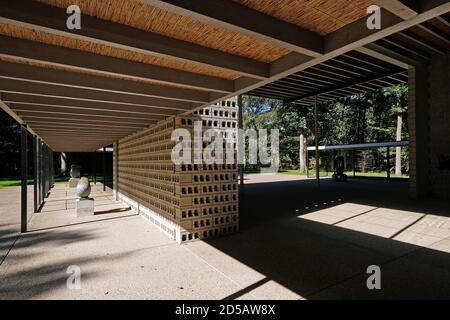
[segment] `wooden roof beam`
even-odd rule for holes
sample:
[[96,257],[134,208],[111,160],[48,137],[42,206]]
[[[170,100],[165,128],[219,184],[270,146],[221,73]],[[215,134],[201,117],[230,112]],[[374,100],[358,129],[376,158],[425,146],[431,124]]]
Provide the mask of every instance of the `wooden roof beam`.
[[417,15],[420,9],[419,5],[419,1],[411,0],[406,1],[404,0],[376,0],[375,3],[379,6],[391,12],[396,15],[405,20],[409,19]]
[[193,1],[177,0],[138,0],[141,2],[163,10],[189,17],[208,24],[242,33],[254,38],[273,43],[303,55],[314,57],[320,57],[323,53],[323,37],[315,33],[258,11],[229,0],[197,0]]
[[0,36],[0,56],[8,57],[23,61],[34,62],[56,67],[61,66],[81,71],[92,71],[107,75],[123,76],[129,78],[146,81],[150,80],[158,83],[181,86],[187,88],[228,93],[234,92],[234,81],[226,79],[189,72],[121,59],[47,44],[26,40],[4,36]]
[[134,110],[129,106],[151,107],[155,109],[161,109],[162,114],[165,109],[183,111],[190,110],[194,105],[190,103],[156,98],[134,96],[123,94],[106,92],[84,89],[51,85],[40,83],[33,83],[25,81],[5,79],[0,78],[0,91],[6,93],[21,94],[25,94],[48,97],[72,99],[76,100],[119,104],[123,105],[123,110]]
[[171,116],[180,113],[177,110],[163,109],[144,106],[131,105],[109,102],[103,102],[80,100],[66,98],[52,97],[18,93],[3,93],[3,101],[10,104],[21,105],[29,105],[35,107],[40,106],[45,108],[68,109],[76,110],[78,112],[82,112],[91,110],[96,113],[109,112],[120,115],[125,113],[126,114],[137,117],[142,116],[144,117],[149,115],[156,116]]
[[366,25],[367,21],[367,16],[326,36],[325,43],[325,53],[323,56],[306,60],[297,59],[297,65],[295,62],[296,58],[292,57],[290,63],[285,65],[285,69],[281,68],[268,80],[263,80],[255,84],[246,84],[238,85],[233,95],[244,94],[259,87],[280,79],[295,73],[320,64],[348,52],[367,45],[385,37],[420,24],[446,13],[450,11],[450,1],[430,7],[427,11],[405,21],[384,9],[382,9],[382,25],[380,30],[369,30]]
[[391,12],[401,18],[405,20],[410,19],[416,16],[440,5],[445,4],[449,0],[375,0],[375,4]]
[[26,112],[37,112],[47,114],[62,114],[74,116],[88,116],[99,117],[107,119],[122,119],[145,120],[145,121],[152,120],[162,120],[166,118],[165,116],[145,115],[140,114],[138,115],[124,112],[124,113],[106,111],[102,111],[86,109],[81,109],[61,107],[36,105],[24,104],[10,104],[12,109],[17,113]]
[[0,22],[11,24],[74,39],[82,40],[111,47],[174,60],[184,63],[189,63],[237,73],[246,76],[262,79],[269,77],[269,65],[266,63],[180,40],[138,29],[86,15],[82,16],[82,28],[74,32],[66,28],[67,13],[65,9],[32,1],[20,0],[15,0],[2,7],[0,14]]
[[0,61],[0,78],[4,78],[39,83],[43,83],[69,87],[89,89],[101,91],[118,93],[148,97],[152,97],[191,102],[200,103],[205,103],[209,102],[209,92],[182,88],[176,88],[163,85],[147,83],[143,83],[130,80],[124,80],[115,78],[98,76],[95,75],[38,67],[25,64]]

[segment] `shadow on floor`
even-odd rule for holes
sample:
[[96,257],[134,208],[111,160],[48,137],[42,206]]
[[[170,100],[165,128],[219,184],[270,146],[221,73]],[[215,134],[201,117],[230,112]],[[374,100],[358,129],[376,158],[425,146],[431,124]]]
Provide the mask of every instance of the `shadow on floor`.
[[[14,246],[15,253],[9,256],[2,266],[2,275],[4,279],[0,284],[0,300],[39,298],[41,295],[59,291],[67,291],[67,283],[74,266],[82,266],[81,273],[83,283],[87,283],[91,279],[102,275],[104,267],[97,267],[100,261],[106,264],[115,264],[128,258],[134,252],[113,253],[100,256],[94,255],[84,252],[64,254],[64,247],[75,242],[79,243],[88,242],[98,237],[97,231],[91,229],[90,231],[80,230],[65,231],[61,230],[50,230],[28,233],[20,236],[20,240]],[[62,251],[58,259],[47,261],[41,257],[47,250],[57,250]]]
[[[336,184],[329,180],[323,180],[319,189],[314,181],[304,181],[247,184],[241,195],[240,212],[241,230],[238,234],[205,242],[265,276],[266,280],[259,284],[255,284],[228,297],[234,299],[244,295],[270,280],[274,281],[288,289],[307,299],[450,299],[450,255],[446,252],[436,250],[329,224],[303,219],[303,216],[328,208],[333,208],[346,203],[399,210],[405,210],[441,216],[450,216],[450,206],[446,203],[429,201],[425,202],[414,201],[408,198],[408,184],[403,182],[352,181],[345,184]],[[367,289],[366,281],[369,276],[366,272],[369,265],[379,265],[382,271],[382,290],[371,291]]]

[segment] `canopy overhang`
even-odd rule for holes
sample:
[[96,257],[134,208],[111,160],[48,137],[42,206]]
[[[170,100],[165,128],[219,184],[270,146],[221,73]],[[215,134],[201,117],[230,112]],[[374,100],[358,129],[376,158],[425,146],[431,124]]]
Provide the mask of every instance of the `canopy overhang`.
[[[182,115],[240,94],[250,94],[307,105],[319,94],[318,101],[324,101],[407,81],[406,68],[449,50],[449,18],[450,4],[448,0],[415,1],[416,6],[407,6],[404,1],[345,0],[325,1],[258,0],[202,0],[190,1],[174,0],[78,1],[82,15],[81,30],[69,30],[66,26],[68,0],[45,0],[35,1],[5,1],[0,10],[0,106],[40,137],[55,151],[93,151],[174,115]],[[366,28],[367,8],[375,3],[381,6],[382,27],[379,31]]]

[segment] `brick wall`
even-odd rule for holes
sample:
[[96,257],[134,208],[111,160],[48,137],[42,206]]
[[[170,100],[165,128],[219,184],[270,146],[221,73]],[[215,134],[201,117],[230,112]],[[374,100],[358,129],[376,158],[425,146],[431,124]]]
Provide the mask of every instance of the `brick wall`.
[[188,116],[173,117],[160,122],[156,125],[119,141],[115,146],[114,164],[116,181],[115,190],[118,199],[122,200],[168,235],[179,243],[199,239],[237,232],[239,227],[238,188],[236,158],[233,164],[209,164],[175,165],[171,159],[172,148],[178,143],[170,140],[174,129],[183,128],[188,129],[192,134],[195,121],[202,121],[203,131],[212,128],[225,132],[237,132],[237,99],[231,99],[198,111]]
[[444,157],[450,160],[450,67],[450,53],[445,56],[441,56],[431,59],[428,70],[430,96],[429,94],[430,112],[430,183],[430,190],[432,195],[439,198],[450,199],[450,168],[445,169],[441,168],[439,161],[439,157]]

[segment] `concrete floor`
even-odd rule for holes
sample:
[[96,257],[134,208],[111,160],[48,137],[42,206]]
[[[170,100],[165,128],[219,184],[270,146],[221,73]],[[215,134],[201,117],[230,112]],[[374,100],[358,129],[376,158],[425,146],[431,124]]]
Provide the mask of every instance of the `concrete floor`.
[[[0,299],[271,299],[305,299],[450,298],[450,207],[448,203],[434,201],[418,202],[410,200],[407,195],[407,183],[355,180],[342,184],[323,179],[320,190],[314,181],[290,176],[247,176],[241,200],[241,233],[208,241],[199,241],[179,246],[150,224],[122,205],[113,201],[110,190],[103,194],[100,184],[92,192],[96,201],[96,216],[89,218],[76,218],[73,212],[74,198],[62,185],[54,189],[42,212],[33,216],[29,226],[34,231],[20,236],[0,267]],[[366,268],[371,265],[381,266],[382,290],[371,291],[366,288]],[[73,265],[81,267],[81,290],[69,290],[66,285],[68,267]]]
[[[6,256],[12,245],[16,240],[20,233],[20,215],[21,209],[20,205],[21,191],[21,187],[12,186],[14,187],[0,188],[0,264]],[[27,187],[28,195],[27,199],[28,211],[28,219],[31,220],[34,210],[34,189],[32,185]]]

